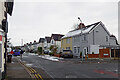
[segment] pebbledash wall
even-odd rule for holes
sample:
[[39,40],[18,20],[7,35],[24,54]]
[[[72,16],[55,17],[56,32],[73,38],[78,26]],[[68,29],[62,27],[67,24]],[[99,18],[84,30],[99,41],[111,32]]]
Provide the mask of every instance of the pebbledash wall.
[[[2,75],[4,71],[5,58],[4,57],[5,50],[4,46],[5,40],[5,35],[4,37],[5,34],[3,30],[1,29],[0,30],[0,34],[1,38],[0,43],[0,79],[2,79]],[[4,6],[4,2],[0,1],[0,28],[3,28],[2,27],[2,20],[5,19],[4,15],[4,11],[6,11],[5,7]]]

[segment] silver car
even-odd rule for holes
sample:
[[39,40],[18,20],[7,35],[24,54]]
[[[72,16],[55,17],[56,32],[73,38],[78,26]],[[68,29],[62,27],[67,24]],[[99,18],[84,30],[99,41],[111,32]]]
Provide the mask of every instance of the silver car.
[[65,57],[63,58],[68,57],[73,58],[73,54],[71,50],[63,50],[62,54],[61,52],[61,57]]

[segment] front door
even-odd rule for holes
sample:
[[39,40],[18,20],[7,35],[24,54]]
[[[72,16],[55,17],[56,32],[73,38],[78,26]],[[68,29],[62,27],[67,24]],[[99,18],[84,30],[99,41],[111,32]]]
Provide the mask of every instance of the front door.
[[83,56],[84,58],[87,53],[87,49],[86,46],[83,50]]

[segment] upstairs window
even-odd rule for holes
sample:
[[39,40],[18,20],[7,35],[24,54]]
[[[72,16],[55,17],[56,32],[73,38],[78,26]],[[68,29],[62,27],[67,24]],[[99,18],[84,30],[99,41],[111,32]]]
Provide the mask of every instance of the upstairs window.
[[108,42],[108,36],[106,36],[106,42]]
[[84,35],[83,40],[86,40],[86,35]]
[[69,44],[70,43],[70,39],[66,39],[66,43]]
[[53,41],[52,39],[52,43],[53,45]]

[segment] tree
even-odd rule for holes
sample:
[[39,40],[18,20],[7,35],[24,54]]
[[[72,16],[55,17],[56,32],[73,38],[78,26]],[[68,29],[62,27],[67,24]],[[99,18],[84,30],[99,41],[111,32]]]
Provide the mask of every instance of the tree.
[[51,53],[57,53],[57,51],[58,47],[51,45],[49,49],[53,52]]
[[38,47],[38,51],[41,55],[42,53],[42,47]]
[[74,23],[72,29],[77,29],[78,28],[78,24],[76,23]]
[[54,47],[52,44],[49,49],[52,50]]

